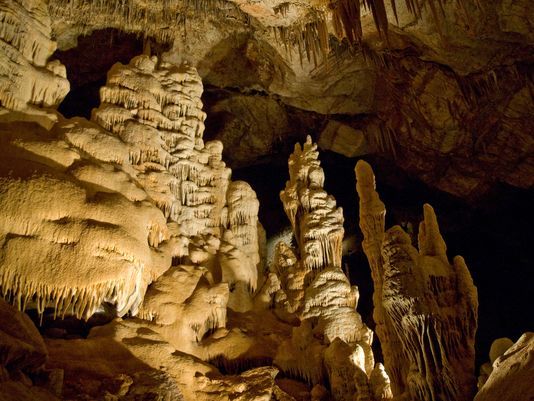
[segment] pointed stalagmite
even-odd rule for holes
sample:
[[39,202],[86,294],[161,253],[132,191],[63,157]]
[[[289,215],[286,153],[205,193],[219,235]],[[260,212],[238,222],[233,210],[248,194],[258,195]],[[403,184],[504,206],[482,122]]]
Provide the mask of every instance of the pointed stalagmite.
[[382,301],[384,269],[381,251],[385,230],[385,221],[386,209],[376,190],[375,177],[370,164],[360,159],[355,166],[356,182],[356,187],[359,198],[359,224],[364,237],[362,245],[365,254],[369,262],[374,285],[373,300],[374,307],[373,316],[376,325],[375,331],[381,343],[385,367],[391,380],[392,389],[395,394],[402,394],[405,390],[405,379],[407,372],[400,346],[400,342],[389,318],[385,313]]
[[[411,238],[397,225],[384,233],[378,230],[375,239],[372,231],[363,228],[376,227],[373,211],[383,216],[385,209],[376,195],[370,167],[360,161],[356,169],[360,199],[360,223],[365,236],[369,236],[369,242],[381,248],[382,258],[378,259],[376,254],[365,248],[372,269],[380,269],[381,275],[372,274],[375,285],[375,320],[378,312],[385,323],[379,330],[377,321],[377,331],[383,348],[386,367],[393,372],[392,379],[399,379],[399,374],[406,374],[400,378],[406,387],[404,391],[397,385],[393,387],[393,394],[399,397],[403,392],[414,400],[427,401],[447,400],[454,401],[471,400],[475,390],[474,371],[474,339],[477,323],[477,292],[463,258],[456,256],[451,265],[447,259],[445,243],[440,233],[435,213],[430,205],[424,204],[424,218],[419,231],[419,251],[411,245]],[[400,355],[391,351],[391,337],[398,339],[402,351]],[[376,293],[377,287],[382,293]]]
[[279,349],[275,361],[284,371],[302,378],[313,384],[322,383],[326,371],[335,400],[350,400],[358,393],[359,398],[369,394],[369,377],[374,367],[374,357],[371,348],[373,333],[362,321],[361,316],[355,311],[359,295],[357,287],[352,287],[341,267],[341,247],[343,236],[343,211],[336,207],[336,202],[323,188],[325,177],[318,158],[317,146],[309,137],[302,148],[298,143],[289,159],[289,174],[290,178],[280,196],[297,242],[295,250],[283,242],[278,245],[274,260],[274,269],[280,276],[281,288],[275,300],[279,316],[286,318],[292,315],[300,320],[300,326],[293,329],[291,341],[284,342]]

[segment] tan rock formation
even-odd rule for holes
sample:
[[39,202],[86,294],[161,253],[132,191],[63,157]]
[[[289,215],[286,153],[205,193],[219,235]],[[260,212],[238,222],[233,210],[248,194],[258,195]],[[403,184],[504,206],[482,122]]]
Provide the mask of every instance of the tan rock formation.
[[[360,160],[356,170],[361,205],[360,214],[360,223],[365,236],[364,249],[371,264],[380,274],[373,273],[374,287],[382,292],[378,295],[374,293],[375,313],[386,322],[382,328],[377,330],[384,352],[386,370],[389,366],[394,374],[392,380],[401,379],[406,389],[393,382],[393,393],[397,396],[405,392],[414,400],[470,400],[474,392],[474,338],[477,322],[477,292],[463,258],[457,256],[450,265],[446,253],[446,245],[440,234],[435,213],[429,205],[424,205],[424,219],[419,228],[419,251],[412,246],[410,238],[398,225],[385,232],[381,231],[385,209],[374,189],[374,177],[369,165]],[[392,351],[392,337],[400,342],[402,353]],[[381,248],[381,258],[373,250]]]
[[[44,366],[48,358],[48,353],[45,344],[38,331],[29,317],[0,299],[0,320],[2,324],[0,328],[0,400],[5,401],[15,400],[28,401],[32,400],[39,401],[56,401],[61,392],[62,381],[59,377],[54,384],[54,376],[61,376],[62,371],[45,370]],[[34,383],[35,378],[41,376],[41,383]]]
[[303,147],[297,145],[289,160],[290,178],[280,196],[297,240],[296,248],[292,249],[281,241],[274,258],[274,270],[280,273],[281,288],[275,299],[277,307],[286,313],[278,314],[287,319],[290,314],[296,314],[301,325],[293,329],[292,339],[281,344],[274,362],[285,371],[303,378],[314,385],[325,381],[324,372],[326,371],[333,395],[336,400],[352,399],[355,393],[362,397],[369,393],[369,379],[374,367],[374,359],[371,347],[373,334],[362,321],[360,315],[355,311],[359,296],[357,288],[351,286],[341,267],[341,244],[343,236],[343,217],[341,209],[336,207],[335,200],[323,190],[324,174],[318,159],[317,145],[309,137]]
[[[222,145],[219,141],[203,142],[204,122],[206,115],[202,110],[202,82],[194,69],[186,66],[178,67],[159,61],[154,57],[140,56],[131,61],[127,66],[116,64],[109,73],[107,85],[101,89],[102,105],[93,112],[93,119],[104,127],[110,130],[131,146],[130,161],[133,165],[138,179],[156,205],[160,207],[168,219],[176,223],[173,229],[173,257],[188,256],[193,263],[206,264],[214,282],[222,281],[230,285],[230,307],[240,311],[252,309],[252,295],[259,285],[258,275],[261,269],[259,253],[260,247],[258,215],[259,204],[251,187],[243,182],[230,182],[231,172],[222,161]],[[191,250],[190,240],[196,250]],[[203,249],[206,245],[209,249],[206,253]]]
[[463,258],[456,257],[452,265],[448,263],[443,240],[440,235],[435,215],[429,204],[424,207],[425,218],[420,227],[419,236],[419,254],[410,243],[410,237],[398,227],[394,227],[386,232],[383,245],[384,269],[383,305],[391,320],[411,365],[407,378],[407,387],[412,398],[424,400],[440,399],[453,400],[470,400],[474,392],[474,339],[477,321],[477,293]]
[[184,236],[189,236],[210,232],[219,235],[222,208],[230,173],[221,160],[222,145],[216,142],[205,144],[202,140],[205,116],[200,99],[203,84],[193,68],[175,67],[146,56],[140,56],[133,59],[129,65],[116,64],[109,73],[107,85],[100,90],[102,104],[93,113],[93,120],[118,136],[132,148],[129,159],[139,172],[138,177],[154,201],[164,212],[166,216],[178,223]]
[[359,198],[359,212],[360,218],[359,222],[364,238],[362,244],[364,252],[368,259],[374,284],[373,301],[374,308],[373,313],[376,334],[381,341],[385,367],[392,381],[392,389],[395,394],[400,394],[404,392],[407,366],[403,362],[404,358],[401,351],[400,341],[394,329],[391,321],[385,312],[382,301],[384,280],[383,259],[381,250],[384,237],[386,208],[375,189],[376,185],[374,175],[370,166],[363,161],[359,161],[355,167],[356,181],[356,187]]
[[145,296],[143,303],[140,309],[139,316],[154,323],[153,330],[157,332],[178,350],[186,353],[198,355],[197,344],[208,333],[220,328],[224,328],[226,324],[226,311],[228,300],[228,283],[223,283],[211,286],[207,283],[203,283],[203,270],[192,266],[181,266],[169,270],[151,285]]
[[364,133],[360,130],[355,129],[349,126],[333,120],[331,120],[320,134],[318,142],[318,145],[321,149],[328,150],[341,154],[347,157],[355,157],[365,155],[370,151]]
[[1,119],[11,119],[3,109],[22,112],[26,115],[25,119],[36,121],[49,128],[56,119],[54,115],[39,107],[49,108],[57,106],[67,93],[70,85],[66,79],[65,67],[57,61],[49,61],[50,57],[56,48],[56,44],[51,38],[51,22],[47,8],[47,3],[43,1],[34,1],[10,0],[3,2],[0,8],[0,38],[2,39],[0,47],[0,103],[1,107],[0,114]]
[[508,338],[500,338],[495,340],[492,344],[490,348],[489,357],[490,361],[481,365],[478,379],[477,384],[479,390],[484,384],[493,370],[493,365],[497,359],[501,356],[514,344],[512,340]]
[[322,189],[324,182],[324,173],[320,166],[318,158],[317,145],[311,142],[311,137],[308,137],[302,149],[297,143],[294,153],[290,156],[289,165],[289,172],[290,178],[280,195],[286,214],[291,222],[302,262],[305,270],[323,269],[328,266],[341,267],[341,248],[343,236],[343,219],[342,210],[335,207],[335,200]]
[[[0,6],[0,294],[21,309],[86,319],[103,309],[119,316],[109,323],[91,329],[87,338],[43,340],[27,317],[0,300],[0,400],[208,400],[392,400],[470,400],[473,392],[473,343],[476,324],[476,290],[462,258],[449,262],[433,209],[425,204],[417,251],[401,228],[384,229],[385,207],[376,194],[371,167],[360,163],[357,168],[363,243],[375,282],[375,318],[386,364],[375,364],[372,348],[373,334],[356,311],[359,293],[342,271],[343,213],[323,187],[325,178],[311,137],[289,159],[289,179],[281,197],[296,243],[287,238],[275,247],[267,270],[264,265],[264,232],[258,220],[259,201],[248,183],[231,181],[231,171],[222,160],[222,142],[204,142],[203,83],[191,61],[211,83],[244,91],[228,102],[219,102],[218,110],[252,114],[241,121],[259,121],[267,138],[246,137],[244,148],[261,152],[289,133],[285,104],[324,114],[379,113],[359,132],[331,122],[322,136],[324,146],[351,156],[368,148],[398,155],[399,164],[420,171],[421,154],[409,165],[410,156],[430,150],[444,158],[468,145],[488,149],[476,165],[501,165],[493,160],[502,148],[504,161],[514,160],[514,167],[497,178],[526,188],[530,185],[528,122],[532,97],[526,82],[516,83],[496,103],[502,128],[485,143],[490,127],[477,138],[468,136],[462,121],[476,115],[470,108],[474,88],[453,75],[492,67],[496,52],[494,30],[480,26],[485,12],[511,37],[531,37],[525,1],[480,6],[443,4],[443,16],[436,15],[436,1],[398,4],[370,0],[368,14],[349,1],[154,1],[4,0]],[[53,110],[69,90],[63,65],[48,61],[56,46],[50,37],[58,35],[66,47],[82,32],[111,27],[144,35],[146,52],[172,41],[169,53],[134,57],[129,64],[112,66],[91,121],[78,118],[67,120]],[[531,341],[528,334],[506,352],[498,343],[489,355],[495,366],[475,400],[530,398]],[[454,27],[470,15],[477,15],[473,28],[491,43],[480,64],[471,56],[463,67],[457,60],[482,43],[476,38],[458,40]],[[452,163],[441,186],[476,190],[478,175],[469,176],[461,163]],[[435,64],[413,74],[424,58],[451,65],[455,73]],[[330,33],[347,38],[351,48],[333,48]],[[385,57],[376,30],[387,36],[391,52]],[[458,54],[445,48],[439,28]],[[499,89],[480,79],[486,91],[493,94]],[[230,137],[246,134],[240,125]],[[418,56],[398,55],[419,48]],[[388,29],[394,13],[398,29]],[[521,75],[512,67],[503,76]],[[399,85],[384,100],[389,85]],[[256,102],[256,92],[271,96]],[[276,378],[279,368],[287,377]]]
[[[119,314],[124,314],[131,308],[134,312],[141,301],[147,285],[170,266],[170,256],[156,249],[169,234],[163,214],[147,200],[147,195],[135,185],[131,177],[120,168],[88,158],[73,144],[61,139],[60,129],[47,133],[37,125],[2,124],[0,140],[6,153],[0,162],[0,173],[3,190],[0,194],[0,227],[3,246],[0,270],[2,294],[23,309],[34,302],[40,314],[50,305],[60,315],[67,313],[86,318],[92,315],[104,301],[115,304]],[[108,137],[94,128],[92,134]],[[75,270],[73,266],[84,266]]]
[[493,362],[493,369],[488,379],[476,395],[474,401],[509,400],[532,400],[534,397],[534,391],[531,381],[534,371],[533,351],[534,345],[534,337],[532,333],[524,333],[518,341],[511,346],[507,351]]

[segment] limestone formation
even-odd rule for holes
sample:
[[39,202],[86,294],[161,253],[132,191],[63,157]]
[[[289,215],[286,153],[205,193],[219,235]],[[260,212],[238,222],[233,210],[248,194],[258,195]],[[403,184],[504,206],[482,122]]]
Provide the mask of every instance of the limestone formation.
[[[259,254],[260,250],[259,225],[257,217],[259,205],[253,190],[244,182],[230,182],[231,172],[222,161],[222,144],[216,141],[203,143],[204,123],[206,115],[202,110],[202,82],[193,68],[185,66],[177,67],[158,61],[155,57],[139,56],[126,65],[116,64],[109,73],[107,85],[101,89],[102,105],[93,112],[93,120],[114,133],[131,147],[129,159],[134,167],[137,178],[153,201],[173,224],[172,257],[190,257],[193,263],[208,263],[212,279],[227,283],[231,286],[230,307],[240,311],[246,311],[252,307],[252,295],[258,286],[261,267]],[[201,250],[205,245],[204,237],[212,249],[206,253]]]
[[51,23],[46,1],[28,1],[6,0],[0,6],[0,89],[0,118],[5,119],[11,119],[2,108],[26,113],[25,119],[37,121],[49,128],[55,117],[44,109],[57,106],[67,93],[69,89],[69,84],[66,78],[65,67],[57,61],[48,61],[56,48],[56,44],[51,38]]
[[341,154],[348,157],[355,157],[362,156],[369,153],[369,146],[363,131],[352,128],[352,127],[333,120],[330,120],[323,131],[319,135],[318,145],[321,149],[328,150]]
[[324,173],[320,166],[318,158],[317,145],[311,142],[311,137],[308,137],[302,149],[298,143],[289,161],[289,172],[290,178],[280,196],[286,213],[291,223],[304,266],[305,270],[321,269],[328,266],[341,267],[341,247],[343,236],[343,211],[335,206],[335,200],[322,189],[324,182]]
[[494,341],[491,346],[489,354],[489,362],[483,363],[480,368],[480,373],[478,377],[477,386],[479,390],[484,384],[493,370],[493,365],[497,359],[501,356],[514,344],[512,340],[508,338],[499,338]]
[[0,140],[6,153],[0,162],[0,174],[2,183],[0,225],[2,244],[0,274],[2,294],[23,309],[34,304],[41,315],[47,307],[52,307],[57,315],[74,314],[79,317],[89,318],[105,301],[114,304],[120,316],[131,309],[135,312],[149,283],[166,270],[170,264],[170,255],[156,249],[169,236],[164,215],[147,200],[147,194],[137,187],[130,176],[120,168],[86,157],[79,148],[61,138],[55,128],[49,134],[38,126],[9,123],[2,126]]
[[[371,167],[360,161],[356,167],[363,245],[374,282],[374,321],[382,352],[375,354],[374,333],[356,310],[361,291],[349,281],[345,257],[358,253],[357,234],[344,238],[344,213],[326,189],[317,146],[309,136],[288,158],[289,178],[279,198],[291,226],[268,240],[259,219],[260,202],[251,184],[232,180],[232,171],[223,160],[223,142],[230,144],[227,161],[245,164],[286,150],[285,145],[314,131],[321,146],[349,157],[376,152],[436,187],[471,197],[499,180],[525,189],[532,186],[530,27],[526,1],[479,2],[343,0],[297,2],[281,0],[98,0],[2,0],[0,6],[0,297],[0,401],[117,400],[414,401],[531,400],[532,334],[526,333],[516,344],[498,339],[490,349],[490,363],[482,365],[478,393],[475,397],[474,336],[477,324],[477,291],[462,257],[449,260],[433,208],[424,205],[417,250],[400,226],[385,230],[385,207],[378,196]],[[102,85],[90,119],[61,115],[80,94],[77,87],[57,110],[69,90],[68,76],[84,84],[85,72],[71,68],[63,50],[76,46],[78,36],[95,32],[136,50],[120,63],[116,54],[98,54],[80,45],[79,69],[101,57],[115,64],[85,90]],[[204,140],[206,115],[203,98],[214,117]]]
[[343,228],[343,217],[341,209],[336,207],[335,200],[323,190],[324,176],[318,157],[317,147],[309,136],[303,147],[297,145],[289,160],[289,172],[290,178],[280,196],[297,242],[295,250],[281,242],[275,254],[274,268],[280,275],[281,289],[276,295],[275,302],[281,317],[287,319],[294,313],[300,321],[300,326],[293,329],[291,340],[283,343],[278,351],[275,362],[285,371],[303,378],[314,385],[324,380],[325,369],[335,400],[351,399],[355,393],[362,397],[369,392],[369,379],[374,367],[374,359],[371,347],[373,334],[362,321],[360,316],[355,310],[359,296],[357,287],[352,287],[341,268]]
[[[48,359],[48,351],[45,344],[38,331],[29,317],[0,299],[0,320],[2,324],[0,331],[0,367],[2,374],[0,380],[0,400],[7,401],[15,399],[20,400],[28,400],[36,399],[46,401],[58,400],[57,396],[61,393],[62,380],[56,381],[58,392],[54,391],[53,376],[61,375],[60,371],[49,370],[45,371],[44,366]],[[32,381],[40,375],[43,379],[40,386]]]
[[[386,211],[374,189],[374,177],[370,168],[365,162],[359,161],[356,170],[361,205],[360,210],[360,223],[368,244],[364,249],[372,266],[380,270],[380,275],[373,274],[376,289],[382,290],[380,296],[374,295],[375,315],[381,312],[386,325],[376,333],[381,337],[386,365],[393,372],[406,375],[401,377],[406,386],[404,390],[395,382],[394,396],[406,392],[413,400],[470,400],[474,393],[474,339],[477,323],[477,291],[463,259],[459,256],[455,257],[452,264],[448,261],[445,242],[441,236],[434,211],[428,203],[424,207],[424,218],[419,228],[419,250],[412,246],[410,238],[398,225],[385,232],[381,231],[383,224],[377,224]],[[402,355],[391,349],[390,332],[400,341]],[[374,251],[381,248],[381,257]]]
[[92,119],[106,129],[114,133],[123,141],[131,146],[129,159],[138,171],[138,178],[154,201],[169,219],[178,222],[183,236],[191,236],[206,232],[220,233],[216,231],[220,226],[222,208],[230,173],[221,160],[222,146],[216,142],[205,144],[202,139],[205,115],[200,98],[203,83],[193,69],[186,67],[177,67],[158,62],[156,58],[138,56],[126,66],[117,63],[108,74],[108,82],[100,91],[102,104],[93,113]]
[[511,400],[530,400],[534,399],[534,391],[531,380],[534,373],[534,354],[533,350],[534,346],[534,338],[533,333],[525,333],[510,347],[500,356],[493,363],[493,369],[488,379],[476,395],[473,401]]
[[373,313],[373,318],[376,325],[375,331],[381,342],[385,367],[392,381],[392,388],[395,394],[400,394],[404,392],[407,366],[403,362],[403,356],[401,350],[400,341],[394,329],[393,324],[385,312],[383,305],[383,291],[384,279],[383,258],[381,250],[384,237],[386,208],[375,189],[376,185],[374,175],[371,168],[367,163],[361,161],[357,163],[355,172],[357,178],[356,187],[359,198],[359,213],[360,217],[359,224],[364,237],[362,244],[364,252],[368,259],[374,284],[373,301],[374,308]]

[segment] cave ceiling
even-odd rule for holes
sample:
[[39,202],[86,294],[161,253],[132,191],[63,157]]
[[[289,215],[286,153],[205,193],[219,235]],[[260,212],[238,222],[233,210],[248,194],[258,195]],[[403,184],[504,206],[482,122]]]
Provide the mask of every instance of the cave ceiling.
[[[348,154],[377,154],[434,187],[459,197],[477,199],[501,183],[528,189],[533,185],[532,93],[533,13],[528,1],[464,2],[435,0],[419,1],[235,1],[75,1],[49,0],[52,33],[62,51],[77,47],[77,38],[99,30],[112,28],[138,36],[150,53],[161,55],[165,61],[177,64],[187,62],[197,68],[205,85],[230,91],[226,98],[213,105],[213,119],[222,109],[226,122],[211,129],[208,119],[208,135],[223,140],[229,158],[235,152],[235,166],[253,164],[263,157],[273,154],[277,141],[289,139],[304,126],[310,126],[310,131],[297,134],[301,140],[308,134],[319,135],[326,127],[317,118],[343,123],[343,129],[354,129],[369,145],[362,149],[350,142]],[[322,143],[331,148],[346,148],[343,135],[329,129]],[[274,128],[268,127],[274,112],[281,117]],[[233,106],[251,113],[227,112]],[[309,112],[307,118],[295,117],[300,111]],[[242,143],[241,149],[231,144]],[[69,71],[76,79],[77,71]]]

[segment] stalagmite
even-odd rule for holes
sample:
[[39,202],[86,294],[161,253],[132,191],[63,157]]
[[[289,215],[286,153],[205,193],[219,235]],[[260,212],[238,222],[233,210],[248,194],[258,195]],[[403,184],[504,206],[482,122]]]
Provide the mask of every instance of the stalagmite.
[[290,180],[286,183],[286,187],[280,194],[284,209],[292,225],[294,233],[301,255],[305,270],[319,270],[328,266],[341,267],[341,251],[343,235],[343,216],[341,208],[336,208],[334,199],[322,189],[324,181],[324,173],[320,166],[318,158],[317,144],[313,144],[309,135],[302,149],[298,143],[289,160],[289,168]]
[[359,198],[359,224],[364,237],[362,245],[365,254],[368,259],[374,286],[373,299],[373,319],[376,325],[375,331],[381,342],[382,351],[384,355],[384,364],[391,380],[394,394],[402,394],[405,390],[405,381],[407,366],[403,363],[404,359],[401,350],[400,341],[392,325],[391,321],[384,311],[382,300],[384,271],[381,251],[385,228],[385,219],[386,209],[376,190],[375,177],[369,164],[361,160],[356,165],[355,171],[356,177],[356,187]]
[[[336,207],[336,201],[323,190],[325,176],[318,159],[317,145],[308,137],[303,147],[297,145],[288,162],[290,178],[280,196],[297,240],[296,248],[292,249],[282,241],[275,252],[273,270],[279,274],[281,286],[274,301],[278,315],[290,321],[291,314],[300,320],[300,326],[293,330],[291,341],[284,342],[278,351],[275,361],[284,371],[302,378],[313,384],[322,383],[324,365],[328,372],[335,399],[349,399],[357,384],[352,382],[354,374],[347,372],[342,379],[336,371],[345,369],[336,365],[335,358],[324,351],[329,349],[337,355],[340,342],[344,344],[346,363],[351,366],[350,354],[360,355],[353,360],[359,360],[361,373],[358,379],[363,387],[368,388],[370,375],[375,364],[371,346],[373,336],[355,309],[359,298],[358,289],[351,286],[341,267],[343,228],[342,210]],[[350,379],[343,390],[336,382]],[[361,397],[367,391],[361,390]]]
[[[407,372],[401,379],[406,383],[406,391],[413,400],[470,400],[474,392],[474,339],[477,323],[477,292],[463,258],[457,256],[451,265],[447,259],[445,242],[441,236],[434,211],[429,205],[424,205],[424,219],[419,228],[419,251],[411,245],[410,237],[398,225],[385,232],[381,245],[383,261],[376,263],[377,255],[366,248],[371,265],[382,269],[381,282],[374,273],[375,287],[383,289],[380,298],[375,295],[375,316],[377,309],[384,313],[386,324],[386,331],[377,330],[378,335],[390,334],[387,330],[391,327],[399,340],[403,354],[399,359],[387,359],[392,353],[384,353],[386,368],[398,373]],[[383,216],[385,210],[374,190],[372,171],[364,162],[359,162],[356,169],[361,204],[360,217],[362,227],[376,227],[376,214]],[[380,230],[364,230],[364,235],[369,236],[369,243],[377,247],[381,234]],[[380,338],[384,351],[391,346],[390,336]],[[398,395],[399,388],[398,383],[392,394]],[[398,364],[408,365],[408,370]]]

